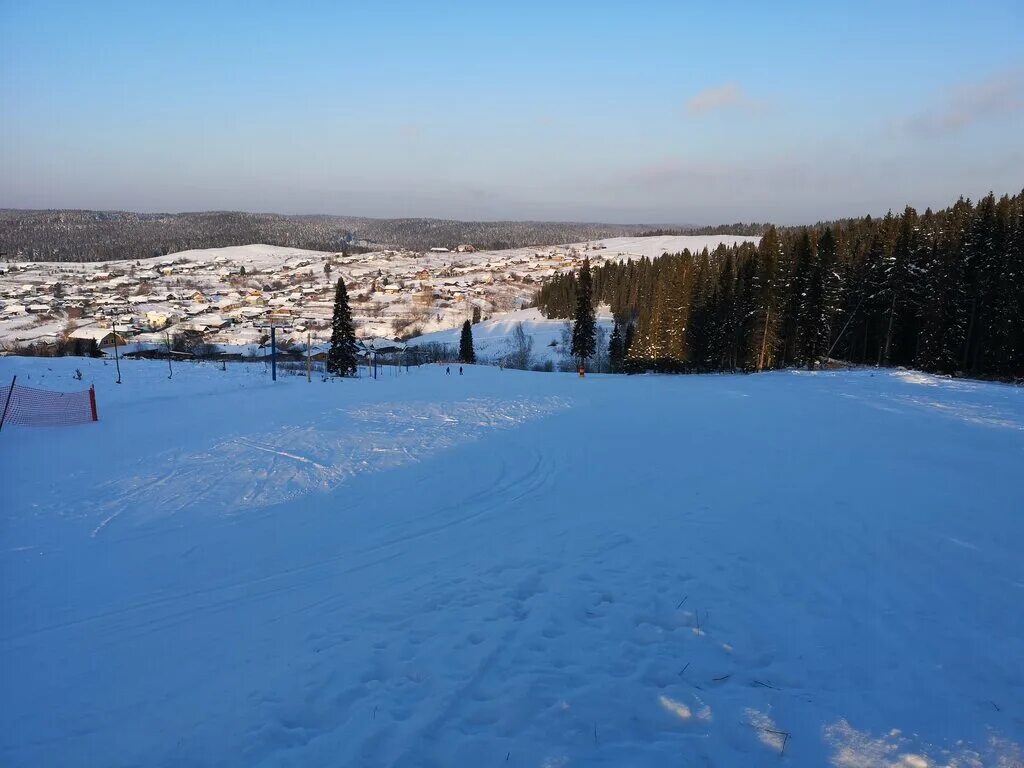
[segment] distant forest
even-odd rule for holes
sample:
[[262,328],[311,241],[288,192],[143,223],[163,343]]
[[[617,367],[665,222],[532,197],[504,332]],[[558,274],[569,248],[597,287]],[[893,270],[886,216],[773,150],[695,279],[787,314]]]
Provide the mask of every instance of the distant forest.
[[434,219],[380,219],[334,216],[292,216],[230,212],[151,214],[73,210],[35,211],[0,209],[0,252],[5,260],[83,262],[146,258],[192,249],[259,243],[333,252],[358,250],[361,244],[417,250],[470,244],[481,250],[558,244],[617,236],[638,235],[650,226],[516,221],[474,222]]
[[[604,264],[593,270],[593,302],[610,304],[627,349],[620,366],[624,370],[703,371],[754,370],[814,364],[830,357],[858,364],[909,366],[930,372],[1011,379],[1024,377],[1024,193],[996,199],[991,193],[975,204],[962,198],[946,210],[919,212],[908,206],[901,215],[846,220],[800,228],[767,228],[759,244],[722,245],[713,252],[666,254],[658,258]],[[570,273],[554,278],[540,289],[535,302],[548,317],[572,317],[575,308],[576,276]]]

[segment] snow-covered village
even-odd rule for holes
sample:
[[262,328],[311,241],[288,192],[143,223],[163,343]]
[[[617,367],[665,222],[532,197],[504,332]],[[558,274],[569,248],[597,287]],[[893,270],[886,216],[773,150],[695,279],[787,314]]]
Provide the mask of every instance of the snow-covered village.
[[0,557],[0,768],[1024,768],[1024,164],[1024,6],[1017,0],[943,3],[475,3],[94,3],[0,3]]
[[182,353],[201,343],[208,355],[258,359],[269,354],[270,325],[281,326],[278,345],[322,358],[329,336],[335,282],[340,276],[348,286],[358,336],[367,350],[396,347],[406,340],[460,326],[467,319],[481,321],[530,306],[537,287],[554,274],[577,269],[585,257],[596,266],[603,261],[651,258],[688,248],[697,251],[759,239],[745,236],[665,236],[613,239],[551,247],[479,252],[470,244],[451,251],[440,246],[423,252],[388,250],[349,255],[263,245],[254,245],[190,251],[138,260],[77,264],[9,260],[0,267],[0,350],[42,352],[59,344],[104,350],[112,354],[116,342],[128,354],[179,347]]

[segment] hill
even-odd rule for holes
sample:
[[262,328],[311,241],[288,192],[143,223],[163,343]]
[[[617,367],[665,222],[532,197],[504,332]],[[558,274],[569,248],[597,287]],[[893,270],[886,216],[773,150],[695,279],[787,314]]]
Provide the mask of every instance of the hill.
[[0,252],[16,260],[82,262],[148,258],[184,251],[257,243],[323,251],[348,251],[369,248],[399,248],[422,251],[433,247],[455,248],[461,244],[471,244],[482,251],[548,245],[644,233],[650,226],[568,222],[502,221],[478,222],[420,218],[386,219],[322,215],[289,216],[269,213],[224,212],[172,213],[140,213],[117,211],[0,209]]

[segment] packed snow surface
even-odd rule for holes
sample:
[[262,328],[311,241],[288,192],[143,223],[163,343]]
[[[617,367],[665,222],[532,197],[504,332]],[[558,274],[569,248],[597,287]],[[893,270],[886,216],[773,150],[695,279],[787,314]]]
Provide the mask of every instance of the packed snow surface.
[[4,427],[0,435],[2,529],[0,542],[0,764],[7,766],[870,766],[1015,766],[1024,759],[1024,390],[902,372],[780,373],[746,376],[573,376],[467,366],[463,377],[433,366],[380,378],[329,382],[286,376],[273,384],[263,365],[206,366],[145,361],[122,363],[123,383],[115,386],[113,363],[89,360],[0,358],[0,380],[72,392],[95,382],[101,421],[72,429]]

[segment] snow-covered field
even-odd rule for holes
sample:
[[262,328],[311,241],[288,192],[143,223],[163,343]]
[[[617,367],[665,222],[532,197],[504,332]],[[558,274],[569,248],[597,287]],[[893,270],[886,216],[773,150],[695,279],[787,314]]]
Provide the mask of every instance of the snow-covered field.
[[776,373],[755,376],[623,377],[531,373],[470,366],[461,378],[431,365],[401,376],[327,383],[286,376],[272,384],[262,365],[178,365],[169,381],[164,362],[127,362],[118,387],[112,364],[89,360],[0,358],[0,380],[71,391],[96,383],[101,422],[62,430],[5,426],[0,434],[0,713],[0,764],[7,766],[778,766],[1015,766],[1024,759],[1024,389],[948,380],[906,372]]

